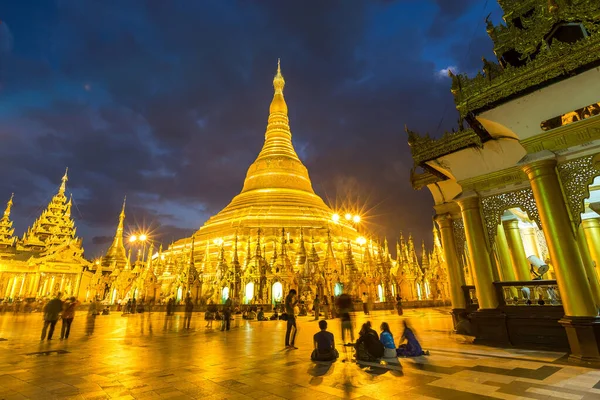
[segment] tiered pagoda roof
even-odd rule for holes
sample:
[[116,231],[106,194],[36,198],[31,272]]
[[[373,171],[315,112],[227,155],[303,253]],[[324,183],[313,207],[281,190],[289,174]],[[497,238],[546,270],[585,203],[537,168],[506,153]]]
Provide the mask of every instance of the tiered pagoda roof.
[[68,178],[67,171],[64,175],[57,194],[53,197],[47,207],[33,224],[25,233],[19,244],[22,249],[41,252],[49,250],[54,247],[67,243],[72,243],[80,247],[82,242],[76,237],[76,229],[74,221],[71,216],[72,198],[67,199],[65,194]]
[[5,248],[10,247],[14,245],[17,238],[13,236],[14,232],[13,223],[10,219],[10,214],[13,203],[14,194],[12,194],[7,204],[4,212],[2,218],[0,218],[0,248]]
[[119,221],[113,241],[102,260],[102,267],[107,268],[114,268],[123,269],[128,265],[128,260],[123,238],[125,214],[125,208],[126,200],[124,200],[121,212],[119,216]]

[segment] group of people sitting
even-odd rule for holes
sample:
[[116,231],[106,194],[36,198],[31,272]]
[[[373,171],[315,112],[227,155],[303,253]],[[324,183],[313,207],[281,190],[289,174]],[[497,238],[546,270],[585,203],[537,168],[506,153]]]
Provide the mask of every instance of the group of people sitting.
[[[357,361],[376,362],[383,358],[410,357],[415,357],[423,355],[429,355],[429,351],[424,351],[406,321],[403,322],[404,327],[404,331],[398,347],[396,345],[388,323],[384,322],[380,325],[381,335],[372,329],[371,322],[368,321],[363,324],[359,333],[359,337],[354,345]],[[327,321],[321,320],[319,323],[320,331],[314,335],[314,344],[315,348],[312,353],[311,358],[314,361],[334,361],[340,356],[335,346],[333,333],[327,331]]]

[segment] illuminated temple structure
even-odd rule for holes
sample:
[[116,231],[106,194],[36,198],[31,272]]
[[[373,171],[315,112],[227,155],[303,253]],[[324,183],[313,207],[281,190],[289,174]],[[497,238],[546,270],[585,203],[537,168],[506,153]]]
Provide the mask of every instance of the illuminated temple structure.
[[13,204],[13,195],[8,201],[0,222],[0,295],[3,299],[28,298],[41,298],[60,291],[68,296],[79,295],[80,289],[88,285],[84,272],[91,264],[83,256],[82,240],[77,238],[75,224],[71,216],[72,200],[65,195],[67,178],[65,173],[58,191],[38,218],[27,230],[22,238],[15,238],[13,224],[10,215]]
[[[410,178],[415,189],[427,187],[432,195],[449,275],[451,300],[455,315],[470,314],[479,341],[524,346],[544,345],[555,349],[570,348],[573,361],[600,362],[600,289],[598,269],[600,265],[600,31],[600,2],[593,0],[498,0],[504,12],[504,24],[495,27],[488,19],[487,29],[499,62],[483,60],[483,71],[473,78],[450,72],[455,102],[460,115],[459,130],[435,139],[407,130],[415,167]],[[472,274],[473,283],[466,282],[465,272]]]
[[358,217],[344,214],[340,217],[314,192],[308,172],[293,147],[286,102],[283,93],[285,82],[279,67],[273,81],[274,89],[263,147],[253,164],[249,167],[241,192],[221,211],[209,219],[192,237],[179,240],[164,250],[149,249],[147,259],[131,263],[125,255],[123,239],[124,208],[113,243],[102,262],[96,263],[91,286],[111,302],[130,297],[160,300],[172,297],[179,301],[188,295],[198,303],[214,302],[221,303],[229,297],[235,302],[268,304],[281,300],[290,288],[295,288],[308,299],[317,295],[337,295],[343,292],[355,295],[367,292],[374,302],[392,301],[398,292],[407,300],[444,300],[448,298],[448,287],[440,240],[436,238],[433,250],[415,249],[412,237],[399,239],[394,259],[386,241],[377,241],[361,229]]

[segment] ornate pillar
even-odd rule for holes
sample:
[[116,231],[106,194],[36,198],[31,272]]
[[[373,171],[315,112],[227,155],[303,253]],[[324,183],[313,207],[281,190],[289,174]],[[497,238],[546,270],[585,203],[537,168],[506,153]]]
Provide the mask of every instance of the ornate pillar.
[[502,281],[516,281],[514,270],[512,266],[511,256],[510,253],[504,228],[502,224],[498,224],[497,229],[497,233],[495,242],[495,246],[496,252],[498,256],[500,266],[501,278]]
[[595,303],[597,309],[600,309],[600,285],[598,281],[597,276],[594,270],[594,266],[586,240],[583,228],[581,224],[578,229],[578,233],[577,238],[581,256],[581,258],[585,268],[587,276]]
[[495,309],[498,305],[498,303],[493,285],[493,276],[491,258],[487,246],[484,226],[481,212],[479,196],[474,195],[462,198],[458,201],[461,211],[465,229],[466,238],[469,254],[470,262],[479,305],[479,309]]
[[595,306],[591,290],[581,258],[578,246],[557,173],[555,159],[538,160],[522,168],[528,176],[537,205],[550,256],[555,268],[556,277],[560,292],[564,310],[566,315],[560,322],[566,330],[571,350],[571,358],[577,361],[600,361],[600,320],[597,316],[598,312]]
[[461,311],[465,310],[466,306],[462,287],[465,283],[464,275],[462,269],[456,250],[455,241],[451,217],[448,213],[442,215],[438,215],[435,219],[440,229],[441,238],[443,251],[447,266],[449,284],[450,288],[450,297],[453,313],[455,316]]
[[527,281],[531,280],[531,276],[529,264],[524,248],[521,236],[517,218],[515,217],[501,221],[505,232],[506,238],[510,251],[510,255],[515,276],[518,281]]
[[585,219],[582,221],[582,225],[588,245],[590,253],[592,259],[595,263],[595,271],[597,276],[600,276],[600,218],[591,218],[589,219]]

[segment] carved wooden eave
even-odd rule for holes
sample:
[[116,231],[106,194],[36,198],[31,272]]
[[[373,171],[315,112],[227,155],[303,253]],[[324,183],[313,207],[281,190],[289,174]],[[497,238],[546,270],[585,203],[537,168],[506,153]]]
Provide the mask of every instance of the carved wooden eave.
[[422,188],[427,186],[444,180],[445,179],[440,177],[436,174],[434,174],[427,170],[422,173],[418,173],[413,169],[411,172],[410,178],[413,189],[418,190],[422,189]]
[[423,137],[411,131],[407,130],[409,137],[409,143],[413,159],[415,164],[420,166],[426,169],[426,162],[435,160],[439,158],[466,148],[475,146],[478,147],[483,147],[483,140],[481,136],[476,133],[473,129],[467,129],[456,132],[448,132],[438,139],[433,139],[427,135]]
[[[523,96],[551,84],[600,65],[600,3],[596,0],[579,0],[569,6],[560,5],[555,13],[548,12],[548,2],[537,0],[507,0],[501,3],[505,10],[510,10],[505,16],[506,21],[512,19],[511,15],[518,16],[516,9],[523,10],[528,7],[537,10],[530,19],[521,19],[525,29],[519,29],[507,21],[507,26],[492,27],[488,23],[488,32],[494,41],[496,54],[500,56],[506,51],[512,49],[520,53],[526,64],[520,67],[508,65],[504,68],[495,63],[484,61],[484,71],[471,78],[464,74],[452,75],[452,90],[457,108],[462,117],[472,113],[477,114],[495,107],[512,99]],[[558,23],[579,22],[585,29],[588,36],[572,44],[553,40],[549,46],[546,39]]]

